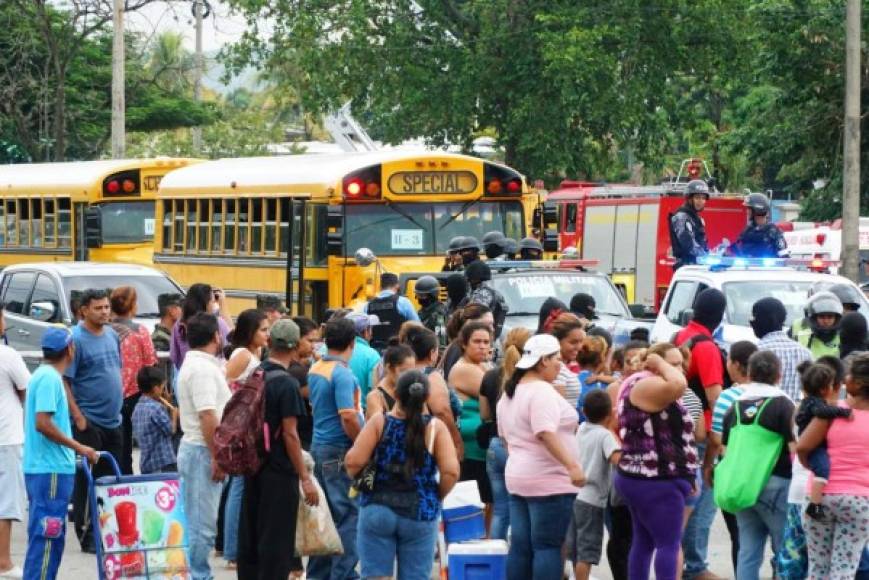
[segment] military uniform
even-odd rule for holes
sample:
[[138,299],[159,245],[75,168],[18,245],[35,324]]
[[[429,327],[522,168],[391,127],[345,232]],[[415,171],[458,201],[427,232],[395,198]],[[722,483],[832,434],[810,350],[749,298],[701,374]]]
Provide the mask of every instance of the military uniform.
[[676,261],[674,270],[686,264],[695,264],[698,257],[708,254],[708,245],[704,221],[693,207],[684,205],[670,215],[670,231],[672,254]]
[[151,336],[152,342],[156,351],[161,352],[167,352],[170,350],[171,336],[172,331],[168,328],[159,324],[157,324]]
[[751,222],[741,233],[734,246],[734,253],[739,256],[760,258],[784,256],[787,252],[787,244],[781,231],[773,224],[769,223],[759,226]]
[[448,341],[446,330],[447,309],[445,305],[439,301],[435,301],[430,304],[420,309],[418,313],[421,323],[429,329],[436,333],[438,340],[439,348],[442,349],[446,348]]
[[469,303],[474,303],[481,304],[488,307],[492,311],[495,327],[495,339],[500,336],[509,308],[503,296],[500,292],[483,283],[476,288],[472,290],[468,300]]

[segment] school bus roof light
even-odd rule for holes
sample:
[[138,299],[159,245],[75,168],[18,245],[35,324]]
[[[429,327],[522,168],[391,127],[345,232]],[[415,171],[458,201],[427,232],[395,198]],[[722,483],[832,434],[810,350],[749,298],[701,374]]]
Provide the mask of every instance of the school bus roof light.
[[512,179],[507,184],[507,191],[514,194],[521,192],[521,181],[517,179]]
[[493,179],[487,183],[487,193],[491,195],[497,195],[501,193],[503,189],[502,183],[500,179]]
[[379,184],[375,182],[368,182],[365,187],[365,193],[367,197],[374,198],[379,197],[381,190]]
[[381,165],[374,165],[354,172],[345,176],[342,182],[343,192],[345,199],[350,200],[370,200],[379,199],[381,195]]
[[363,190],[365,184],[361,178],[354,178],[346,181],[344,188],[346,196],[352,198],[358,198],[361,194]]
[[129,179],[125,179],[122,183],[122,188],[125,193],[133,193],[136,188],[136,183]]
[[106,191],[111,194],[117,194],[120,190],[121,186],[118,180],[111,180],[106,185]]

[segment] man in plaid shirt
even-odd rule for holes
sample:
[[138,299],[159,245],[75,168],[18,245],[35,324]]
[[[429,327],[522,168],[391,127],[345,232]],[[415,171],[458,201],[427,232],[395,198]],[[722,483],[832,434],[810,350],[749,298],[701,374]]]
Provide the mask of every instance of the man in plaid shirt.
[[140,463],[140,473],[145,474],[165,472],[177,472],[177,465],[172,438],[176,428],[178,417],[178,410],[169,403],[165,395],[166,376],[158,366],[142,367],[137,376],[138,387],[142,395],[135,408],[132,416],[133,432],[141,450]]
[[782,370],[780,387],[795,404],[802,399],[801,384],[797,367],[804,361],[811,361],[812,357],[809,350],[787,336],[783,329],[787,314],[785,307],[782,302],[775,298],[769,297],[757,301],[752,308],[751,326],[759,340],[757,344],[759,350],[765,350],[773,352],[780,359]]

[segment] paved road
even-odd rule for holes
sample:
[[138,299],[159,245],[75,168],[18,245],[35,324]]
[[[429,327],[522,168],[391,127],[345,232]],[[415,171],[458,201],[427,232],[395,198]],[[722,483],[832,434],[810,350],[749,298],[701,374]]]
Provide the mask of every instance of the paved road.
[[[96,578],[96,561],[94,555],[84,554],[80,551],[71,526],[68,525],[67,546],[62,563],[59,578],[63,580],[81,580]],[[722,576],[730,578],[734,576],[730,562],[730,547],[729,538],[723,520],[719,517],[715,521],[710,540],[710,558],[712,571]],[[22,563],[26,547],[26,531],[23,524],[14,524],[13,529],[13,541],[12,550],[13,562]],[[212,567],[216,580],[234,580],[236,576],[235,572],[226,570],[221,559],[212,557]],[[601,566],[593,569],[593,577],[601,580],[612,580],[605,560]],[[771,573],[767,563],[762,574],[762,578],[771,578]]]

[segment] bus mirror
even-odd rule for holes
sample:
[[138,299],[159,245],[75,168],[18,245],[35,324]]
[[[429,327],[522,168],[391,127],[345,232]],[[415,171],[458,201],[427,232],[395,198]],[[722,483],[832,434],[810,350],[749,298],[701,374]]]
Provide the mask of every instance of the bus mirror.
[[558,222],[558,204],[554,202],[545,202],[543,205],[543,224],[545,229],[557,228]]
[[361,267],[366,267],[376,262],[377,258],[375,254],[368,248],[361,248],[357,250],[354,256],[354,260],[357,265]]
[[559,237],[557,229],[546,229],[543,238],[543,245],[544,251],[549,252],[557,252],[559,244]]
[[88,248],[98,248],[102,247],[102,216],[101,209],[95,205],[87,208],[85,213],[86,225],[85,231],[86,239],[86,244]]

